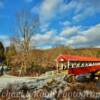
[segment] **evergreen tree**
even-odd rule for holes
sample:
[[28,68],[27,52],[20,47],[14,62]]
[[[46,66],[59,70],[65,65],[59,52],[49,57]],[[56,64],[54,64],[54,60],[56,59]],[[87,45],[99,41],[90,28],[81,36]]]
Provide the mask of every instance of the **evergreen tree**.
[[6,58],[6,62],[5,62],[8,66],[9,64],[9,62],[10,58],[16,54],[15,46],[12,44],[10,44],[10,46],[6,48],[6,53],[5,51]]
[[2,63],[5,58],[5,55],[4,54],[5,50],[2,42],[0,40],[0,63]]

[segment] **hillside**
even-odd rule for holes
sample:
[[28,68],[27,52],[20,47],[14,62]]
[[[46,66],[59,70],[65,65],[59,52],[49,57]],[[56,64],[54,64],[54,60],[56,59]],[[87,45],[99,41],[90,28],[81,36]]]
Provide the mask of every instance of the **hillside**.
[[[85,56],[89,56],[100,57],[100,48],[85,48],[73,49],[62,46],[60,46],[58,47],[49,49],[41,50],[37,49],[30,51],[28,57],[26,57],[26,60],[27,58],[30,63],[31,61],[36,65],[47,67],[48,66],[53,66],[51,65],[55,64],[55,60],[57,56],[61,54],[76,55]],[[26,56],[22,53],[20,53],[12,57],[11,58],[11,63],[18,66],[19,65],[20,67],[20,63],[24,60],[23,57],[24,56]]]

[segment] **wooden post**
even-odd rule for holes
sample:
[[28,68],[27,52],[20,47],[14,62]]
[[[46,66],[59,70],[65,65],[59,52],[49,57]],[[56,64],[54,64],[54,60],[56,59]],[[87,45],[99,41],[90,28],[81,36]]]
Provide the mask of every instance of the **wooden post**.
[[74,68],[74,64],[73,62],[71,67]]
[[58,70],[59,65],[57,61],[56,62],[56,69],[58,72],[59,68]]
[[70,62],[70,61],[68,59],[67,67],[69,70]]
[[60,70],[63,70],[63,66],[64,66],[63,62],[61,62]]

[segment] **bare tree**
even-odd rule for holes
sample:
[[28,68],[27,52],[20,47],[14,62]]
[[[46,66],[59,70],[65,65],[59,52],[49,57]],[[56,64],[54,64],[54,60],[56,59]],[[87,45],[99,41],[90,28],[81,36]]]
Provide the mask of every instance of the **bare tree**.
[[32,14],[28,12],[24,11],[20,11],[22,12],[17,13],[17,18],[16,16],[17,20],[17,38],[18,36],[17,42],[19,46],[21,49],[22,50],[25,52],[28,52],[31,48],[31,41],[34,34],[36,33],[37,29],[39,29],[39,19],[38,15],[36,15],[32,16]]
[[17,36],[15,38],[15,42],[17,47],[16,48],[20,50],[22,50],[24,55],[23,56],[23,60],[21,69],[25,68],[24,69],[25,73],[26,71],[26,67],[29,66],[28,63],[29,62],[27,57],[29,52],[32,47],[31,48],[32,44],[31,46],[32,38],[37,31],[38,28],[39,30],[39,19],[38,15],[36,15],[32,16],[32,14],[26,11],[22,11],[18,13],[17,14],[17,18],[16,16],[17,20],[17,35],[16,33]]

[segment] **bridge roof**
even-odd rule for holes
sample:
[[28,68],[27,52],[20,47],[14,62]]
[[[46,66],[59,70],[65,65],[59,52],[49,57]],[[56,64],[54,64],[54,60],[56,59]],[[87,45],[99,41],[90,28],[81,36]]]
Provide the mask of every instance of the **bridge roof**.
[[99,62],[100,60],[100,58],[92,57],[81,56],[69,55],[59,55],[56,59],[57,62],[65,61],[69,61],[67,60],[72,61],[79,61],[90,62],[88,61],[93,62]]

